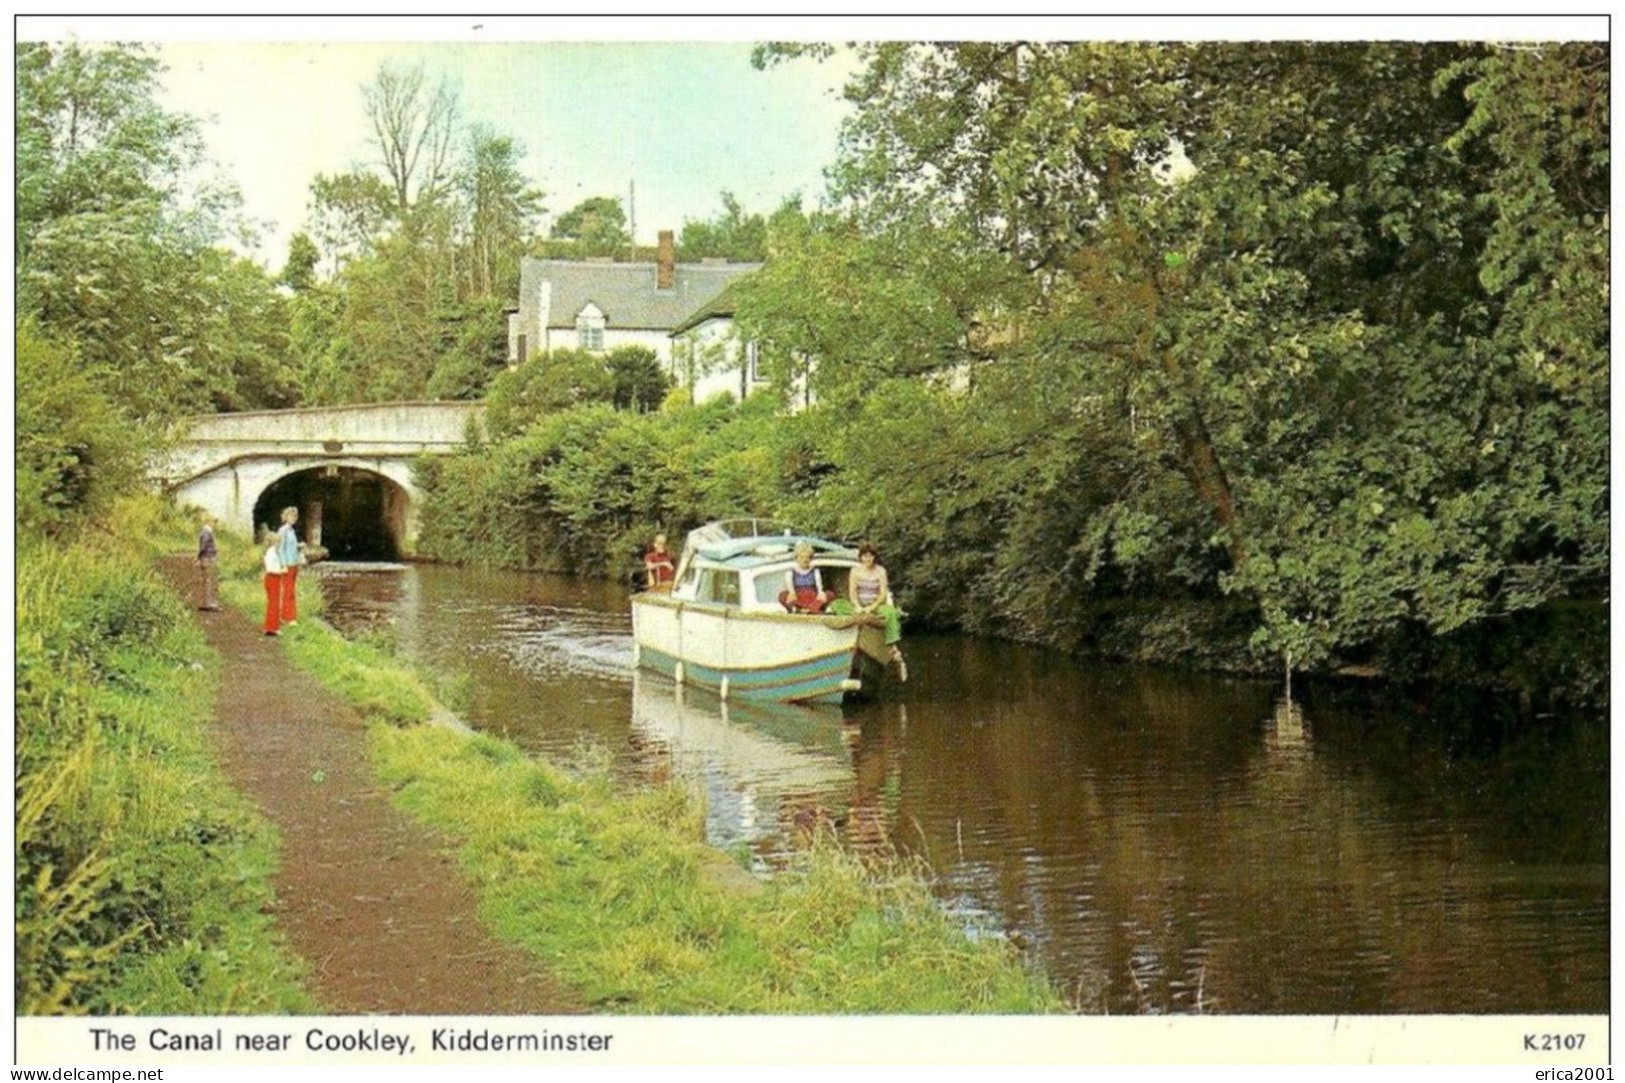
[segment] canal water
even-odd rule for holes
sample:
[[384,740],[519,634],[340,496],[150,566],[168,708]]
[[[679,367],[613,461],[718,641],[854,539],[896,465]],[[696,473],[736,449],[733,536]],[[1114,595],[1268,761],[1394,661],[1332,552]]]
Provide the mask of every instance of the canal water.
[[672,780],[704,792],[709,839],[771,873],[814,829],[827,825],[858,849],[923,858],[944,905],[973,931],[1008,937],[1037,960],[1084,1013],[1600,1013],[1608,1011],[1608,741],[1605,720],[1535,719],[1512,725],[1477,712],[1381,703],[1366,689],[1308,687],[1289,705],[1277,684],[1093,661],[963,636],[913,636],[906,642],[911,681],[881,702],[846,709],[730,704],[632,669],[628,599],[613,583],[436,566],[317,565],[331,620],[348,633],[388,634],[408,656],[452,676],[468,722],[549,757],[605,756],[629,785]]

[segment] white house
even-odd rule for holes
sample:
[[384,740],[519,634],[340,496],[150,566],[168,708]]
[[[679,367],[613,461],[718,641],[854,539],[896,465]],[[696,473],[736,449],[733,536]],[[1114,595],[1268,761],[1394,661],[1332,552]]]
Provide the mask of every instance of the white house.
[[671,372],[673,329],[717,297],[732,279],[756,269],[759,264],[707,260],[697,264],[676,264],[672,231],[661,231],[655,263],[619,263],[606,260],[573,261],[522,259],[519,306],[509,314],[509,361],[517,363],[535,353],[570,348],[604,353],[626,345],[641,345],[653,350],[664,367]]
[[693,402],[705,402],[723,393],[740,400],[768,382],[761,371],[757,343],[743,340],[734,321],[734,288],[728,287],[674,328],[671,334],[671,372],[679,385],[690,388]]

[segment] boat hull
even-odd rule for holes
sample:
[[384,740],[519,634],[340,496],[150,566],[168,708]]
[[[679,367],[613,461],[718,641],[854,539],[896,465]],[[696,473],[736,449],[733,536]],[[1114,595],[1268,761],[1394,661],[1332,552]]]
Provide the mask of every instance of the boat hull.
[[728,607],[681,601],[665,595],[638,595],[631,600],[637,665],[681,682],[709,689],[725,699],[810,703],[838,703],[850,695],[870,692],[862,677],[880,672],[877,663],[886,656],[883,632],[871,621],[832,617],[744,612]]

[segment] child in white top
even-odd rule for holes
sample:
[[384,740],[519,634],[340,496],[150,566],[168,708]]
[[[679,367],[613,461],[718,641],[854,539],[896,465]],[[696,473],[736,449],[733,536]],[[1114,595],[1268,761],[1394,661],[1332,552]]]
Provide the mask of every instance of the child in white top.
[[278,550],[278,535],[268,533],[267,544],[263,556],[263,581],[266,593],[266,611],[263,626],[264,635],[279,636],[280,618],[285,568]]

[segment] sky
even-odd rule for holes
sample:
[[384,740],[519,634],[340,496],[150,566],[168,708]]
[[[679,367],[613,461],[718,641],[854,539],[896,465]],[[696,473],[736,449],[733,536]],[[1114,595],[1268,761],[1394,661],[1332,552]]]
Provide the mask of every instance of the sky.
[[457,90],[463,120],[514,138],[527,150],[522,167],[544,195],[544,230],[550,219],[591,196],[634,197],[635,241],[653,244],[658,231],[719,214],[723,189],[735,194],[748,212],[768,212],[794,193],[814,204],[824,191],[823,170],[835,160],[838,129],[847,109],[839,93],[852,61],[796,61],[759,72],[749,64],[753,41],[589,40],[640,31],[640,37],[709,36],[720,26],[696,20],[623,22],[552,20],[313,19],[118,19],[82,17],[21,26],[19,37],[138,41],[151,44],[165,65],[163,105],[201,119],[210,157],[221,174],[241,191],[244,213],[258,228],[250,253],[273,271],[284,261],[290,237],[305,225],[310,183],[317,174],[380,165],[369,141],[361,90],[382,64],[423,65],[431,83],[443,78]]
[[310,181],[316,174],[379,164],[369,140],[360,91],[382,64],[423,65],[431,83],[443,77],[458,91],[463,119],[514,137],[526,148],[525,171],[542,190],[548,214],[558,215],[590,196],[634,197],[636,240],[653,244],[657,231],[718,213],[723,189],[733,192],[749,211],[767,211],[798,191],[814,203],[823,191],[822,170],[833,161],[844,106],[838,96],[840,73],[807,60],[758,72],[750,66],[748,43],[446,43],[381,45],[342,43],[165,43],[158,52],[168,67],[166,105],[204,118],[212,157],[239,186],[248,215],[268,223],[259,254],[285,255],[288,239],[305,219]]

